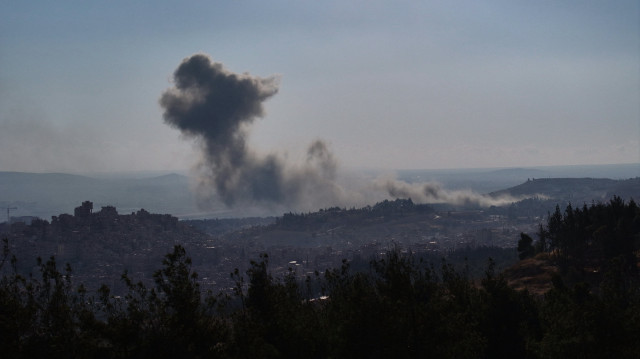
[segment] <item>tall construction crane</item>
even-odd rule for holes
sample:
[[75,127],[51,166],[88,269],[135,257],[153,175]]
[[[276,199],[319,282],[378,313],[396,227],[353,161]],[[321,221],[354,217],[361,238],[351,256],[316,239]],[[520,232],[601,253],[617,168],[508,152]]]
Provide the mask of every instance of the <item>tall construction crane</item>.
[[13,210],[17,210],[17,207],[9,207],[9,206],[6,208],[7,212],[7,225],[11,224],[10,223],[10,211]]

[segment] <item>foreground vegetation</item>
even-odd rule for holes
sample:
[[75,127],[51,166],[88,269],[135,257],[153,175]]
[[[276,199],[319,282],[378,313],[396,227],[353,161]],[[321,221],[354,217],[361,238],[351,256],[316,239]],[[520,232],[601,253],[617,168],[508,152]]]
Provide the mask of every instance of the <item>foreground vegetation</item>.
[[[445,262],[437,268],[414,257],[391,250],[385,257],[372,260],[367,271],[352,271],[346,261],[341,267],[319,273],[300,282],[293,271],[281,278],[273,278],[269,271],[267,254],[253,262],[246,273],[232,272],[236,285],[230,292],[203,293],[184,248],[178,245],[164,258],[161,269],[154,273],[154,286],[148,288],[123,274],[129,292],[123,297],[113,296],[105,285],[95,294],[73,285],[71,268],[59,269],[54,258],[39,262],[39,274],[25,277],[12,270],[5,274],[0,283],[0,341],[4,357],[94,357],[117,358],[142,357],[201,357],[241,358],[248,357],[385,358],[389,357],[480,358],[516,357],[525,358],[563,358],[640,357],[640,296],[637,271],[637,256],[640,227],[640,211],[635,204],[615,199],[609,203],[552,214],[537,243],[522,236],[520,251],[524,258],[542,251],[562,268],[553,278],[553,288],[542,297],[511,289],[490,260],[483,278],[479,283],[471,279],[465,270],[455,270]],[[598,270],[598,281],[582,280],[578,268]],[[7,270],[16,263],[6,249],[2,264]]]

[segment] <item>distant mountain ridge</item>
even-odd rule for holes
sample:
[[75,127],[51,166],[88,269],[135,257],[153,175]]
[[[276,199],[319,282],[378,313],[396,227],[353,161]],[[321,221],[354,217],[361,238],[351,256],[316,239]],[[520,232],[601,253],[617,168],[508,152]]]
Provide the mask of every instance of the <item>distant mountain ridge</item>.
[[536,178],[606,178],[619,180],[640,177],[640,163],[629,163],[625,164],[587,165],[552,166],[526,167],[496,168],[448,169],[436,170],[397,170],[398,178],[410,182],[434,181],[446,184],[447,189],[471,189],[480,193],[488,193],[505,189],[521,184],[529,179]]
[[[11,216],[35,216],[46,219],[65,211],[86,200],[94,201],[96,208],[109,205],[115,206],[121,213],[128,213],[143,209],[156,213],[166,213],[182,218],[234,218],[266,215],[252,213],[242,208],[236,210],[227,208],[221,203],[205,213],[198,208],[196,197],[192,190],[189,177],[175,173],[160,174],[155,173],[147,177],[98,176],[57,173],[0,172],[0,209],[17,208],[10,211]],[[409,170],[399,172],[398,178],[407,182],[438,181],[447,189],[470,189],[495,196],[508,194],[517,198],[537,195],[563,202],[578,204],[606,200],[616,194],[626,199],[640,199],[640,177],[626,180],[618,180],[602,178],[548,178],[553,172],[531,168],[507,168],[498,169],[447,171]],[[614,175],[633,172],[634,166],[621,167],[627,172],[610,172]],[[0,216],[0,222],[6,221],[6,216]],[[280,212],[267,215],[280,215]],[[607,166],[599,172],[605,172]]]
[[640,178],[635,178],[624,180],[616,180],[604,178],[542,178],[540,179],[531,179],[524,183],[510,188],[489,193],[490,196],[498,197],[508,195],[518,198],[523,197],[539,196],[557,200],[571,202],[575,204],[589,203],[593,201],[606,201],[615,195],[627,200],[632,199],[636,200],[640,198]]

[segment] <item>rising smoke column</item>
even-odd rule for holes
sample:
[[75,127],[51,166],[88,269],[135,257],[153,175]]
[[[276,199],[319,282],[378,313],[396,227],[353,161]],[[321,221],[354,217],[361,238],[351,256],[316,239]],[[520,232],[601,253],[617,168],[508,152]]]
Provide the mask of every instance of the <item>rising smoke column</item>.
[[[251,126],[256,119],[265,116],[263,103],[278,92],[279,78],[275,76],[264,78],[230,72],[220,63],[212,62],[207,55],[197,54],[183,60],[173,75],[174,86],[166,91],[160,98],[165,123],[180,130],[185,137],[194,139],[197,146],[201,148],[202,158],[198,168],[198,197],[200,206],[207,209],[217,197],[228,206],[245,205],[257,205],[269,207],[285,206],[287,210],[316,209],[326,206],[364,204],[363,200],[380,200],[384,198],[410,198],[419,203],[434,203],[473,204],[482,206],[499,205],[518,200],[513,198],[495,198],[481,195],[468,191],[448,191],[434,183],[408,183],[391,178],[378,178],[368,190],[363,185],[352,191],[346,191],[336,183],[337,161],[322,140],[314,140],[308,148],[305,163],[296,166],[288,164],[278,155],[260,155],[251,150],[247,143],[247,137]],[[383,193],[381,198],[370,190]]]
[[247,143],[247,137],[250,126],[256,119],[264,116],[263,102],[277,93],[279,78],[275,76],[264,78],[230,72],[220,63],[212,62],[207,55],[197,54],[183,60],[173,75],[174,87],[167,90],[160,98],[165,123],[180,130],[182,134],[195,140],[202,150],[202,160],[199,166],[199,184],[200,204],[205,206],[216,195],[228,206],[239,204],[285,205],[294,206],[302,200],[306,201],[322,197],[324,201],[336,199],[340,192],[334,181],[336,165],[334,158],[322,141],[316,140],[309,147],[305,165],[297,167],[288,166],[281,158],[275,155],[260,156],[250,149]]

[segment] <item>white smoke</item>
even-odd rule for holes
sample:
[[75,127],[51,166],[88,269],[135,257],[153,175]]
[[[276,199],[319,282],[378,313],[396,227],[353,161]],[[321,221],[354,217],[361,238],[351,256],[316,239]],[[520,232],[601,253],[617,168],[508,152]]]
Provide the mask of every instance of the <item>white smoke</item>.
[[450,190],[443,188],[438,182],[432,182],[410,183],[398,180],[392,177],[380,177],[374,181],[374,187],[385,192],[392,198],[410,198],[417,203],[433,204],[438,203],[446,203],[454,205],[471,205],[484,207],[505,205],[525,199],[506,195],[496,197],[487,195],[479,194],[471,190]]

